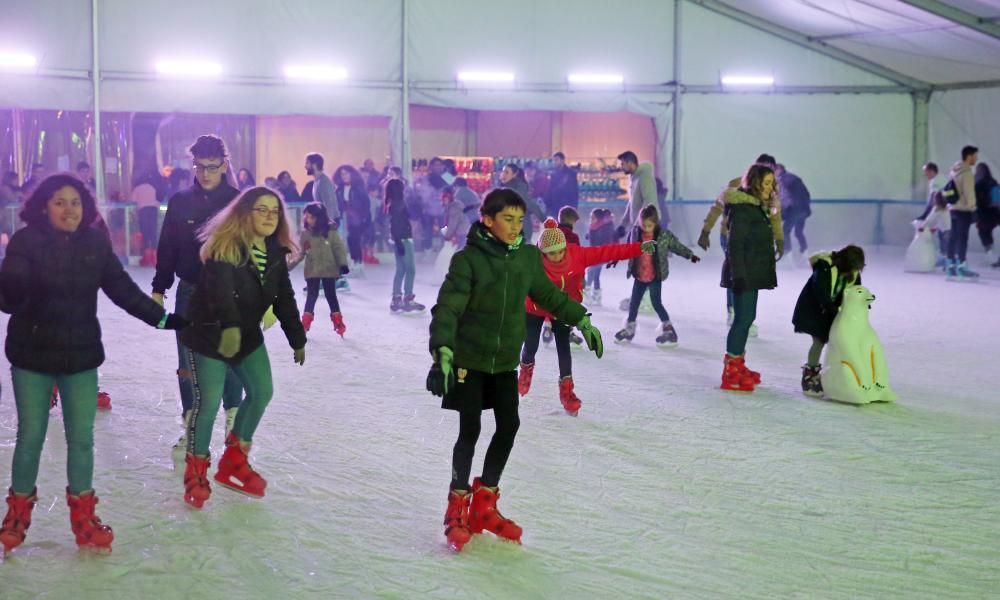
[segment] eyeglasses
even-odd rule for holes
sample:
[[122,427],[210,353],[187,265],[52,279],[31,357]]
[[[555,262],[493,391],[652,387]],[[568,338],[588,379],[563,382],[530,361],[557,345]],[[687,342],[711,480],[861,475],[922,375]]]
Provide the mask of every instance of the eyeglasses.
[[223,164],[209,165],[205,165],[197,163],[193,163],[193,170],[197,173],[204,173],[206,172],[213,175],[218,173],[223,166]]
[[277,217],[281,215],[281,210],[277,208],[273,209],[269,209],[265,207],[256,207],[252,209],[256,213],[261,217],[266,217],[270,216]]

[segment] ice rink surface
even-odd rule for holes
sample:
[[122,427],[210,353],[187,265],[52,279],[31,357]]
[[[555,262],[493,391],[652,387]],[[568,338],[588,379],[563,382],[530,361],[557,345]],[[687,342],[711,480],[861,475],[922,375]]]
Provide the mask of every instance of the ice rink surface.
[[[810,339],[792,332],[790,312],[809,270],[781,261],[778,289],[760,294],[760,337],[749,341],[748,365],[762,372],[764,383],[751,395],[718,390],[726,332],[718,256],[696,265],[674,258],[663,296],[680,338],[680,347],[663,351],[654,344],[656,319],[642,314],[635,343],[624,348],[611,343],[624,315],[616,306],[631,288],[622,266],[604,272],[604,307],[592,309],[608,347],[601,362],[585,351],[575,353],[575,380],[584,407],[578,418],[565,416],[558,401],[555,349],[540,350],[532,392],[521,402],[521,430],[502,482],[500,508],[525,528],[522,547],[480,535],[457,556],[444,545],[442,525],[457,418],[424,390],[428,316],[389,315],[391,265],[371,269],[340,299],[348,329],[344,341],[334,334],[321,296],[303,367],[296,366],[279,327],[267,332],[277,391],[255,438],[251,461],[269,482],[266,499],[255,501],[216,486],[203,511],[188,509],[170,450],[180,432],[174,337],[133,320],[102,296],[101,313],[108,359],[101,369],[101,386],[113,396],[114,409],[97,416],[95,481],[101,517],[116,530],[111,556],[80,554],[72,541],[65,502],[65,445],[60,408],[54,409],[38,485],[40,498],[26,542],[0,566],[0,598],[725,598],[1000,598],[1000,396],[996,382],[1000,341],[1000,272],[971,261],[984,275],[980,283],[946,283],[940,275],[903,274],[901,249],[870,250],[864,282],[877,296],[870,318],[886,349],[898,404],[856,407],[805,398],[798,382]],[[0,464],[6,488],[17,426],[8,370],[4,369],[0,425]],[[438,281],[427,262],[418,264],[418,300],[432,306]],[[478,471],[493,425],[488,412],[473,473]],[[213,468],[222,448],[221,415],[213,441]],[[135,269],[131,272],[147,291],[152,271]],[[301,270],[293,274],[301,308]]]

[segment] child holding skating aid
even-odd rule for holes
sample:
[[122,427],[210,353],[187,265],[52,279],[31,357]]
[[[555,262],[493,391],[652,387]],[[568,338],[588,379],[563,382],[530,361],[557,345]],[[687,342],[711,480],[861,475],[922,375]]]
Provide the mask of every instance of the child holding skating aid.
[[304,330],[308,332],[314,319],[314,311],[321,285],[330,310],[330,317],[336,333],[343,337],[346,330],[336,291],[336,280],[349,272],[347,250],[345,245],[329,217],[325,206],[320,203],[312,203],[305,206],[303,213],[302,230],[300,236],[300,252],[288,265],[289,272],[305,259],[305,274],[307,295],[301,320]]
[[[568,242],[562,227],[557,227],[555,220],[549,218],[545,223],[537,245],[542,252],[544,272],[552,282],[577,302],[582,302],[583,281],[587,268],[612,261],[636,258],[644,253],[651,254],[656,250],[656,242],[652,240],[634,243],[593,247],[584,247]],[[559,367],[559,394],[561,403],[568,414],[577,415],[582,403],[575,393],[572,372],[572,360],[569,337],[571,326],[555,318],[529,297],[526,301],[526,338],[521,353],[521,360],[518,381],[518,391],[521,396],[527,395],[531,385],[541,329],[546,320],[550,320],[557,347]]]
[[[500,477],[511,451],[519,424],[517,378],[518,355],[525,338],[524,301],[530,295],[539,305],[563,322],[577,325],[591,350],[601,357],[604,349],[599,331],[592,325],[584,307],[559,290],[544,273],[539,248],[523,244],[522,231],[526,208],[524,200],[512,189],[495,189],[486,196],[480,208],[481,219],[469,232],[466,247],[454,255],[432,311],[429,347],[434,361],[427,378],[427,389],[443,399],[441,408],[459,411],[460,427],[452,458],[452,477],[445,520],[445,534],[451,547],[459,551],[474,534],[486,530],[504,539],[520,542],[522,528],[497,510]],[[482,475],[468,485],[483,410],[493,410],[497,427],[486,454]]]

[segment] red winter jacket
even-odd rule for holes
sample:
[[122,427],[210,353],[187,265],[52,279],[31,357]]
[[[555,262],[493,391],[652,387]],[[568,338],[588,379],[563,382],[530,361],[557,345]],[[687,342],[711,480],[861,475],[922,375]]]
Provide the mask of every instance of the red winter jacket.
[[[582,302],[583,297],[582,293],[586,269],[592,266],[614,261],[628,260],[642,255],[641,244],[637,243],[584,247],[574,244],[567,244],[565,256],[560,263],[554,263],[543,258],[543,267],[550,280],[576,302]],[[552,319],[551,315],[535,303],[529,296],[525,302],[528,314]]]

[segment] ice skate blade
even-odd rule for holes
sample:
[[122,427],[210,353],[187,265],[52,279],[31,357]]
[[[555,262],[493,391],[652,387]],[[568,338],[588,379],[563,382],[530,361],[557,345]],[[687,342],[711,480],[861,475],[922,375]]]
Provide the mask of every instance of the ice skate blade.
[[666,343],[658,343],[657,346],[661,349],[670,349],[675,348],[680,344],[677,342],[670,342]]
[[106,547],[97,546],[86,544],[78,544],[78,551],[82,553],[102,556],[106,556],[112,554],[112,549],[110,546]]
[[728,387],[720,384],[720,389],[724,391],[740,393],[747,394],[751,393],[755,391],[755,387],[750,389],[736,388]]
[[804,391],[803,394],[808,397],[818,399],[822,399],[824,398],[822,393]]
[[265,493],[258,495],[250,492],[224,479],[216,478],[213,479],[220,485],[226,488],[251,498],[260,499],[264,497]]
[[620,345],[627,345],[631,343],[633,341],[630,339],[622,339],[624,340],[615,339],[615,344]]

